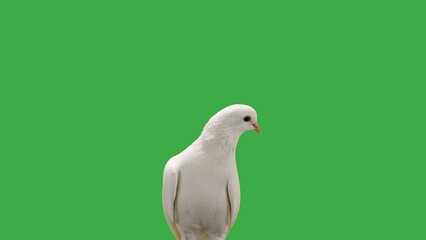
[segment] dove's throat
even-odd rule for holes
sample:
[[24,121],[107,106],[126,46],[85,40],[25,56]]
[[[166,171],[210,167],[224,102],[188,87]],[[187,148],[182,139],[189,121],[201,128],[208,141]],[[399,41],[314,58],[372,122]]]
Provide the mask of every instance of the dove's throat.
[[218,131],[214,132],[203,132],[198,140],[203,146],[205,148],[209,150],[210,151],[215,152],[218,154],[228,155],[229,154],[235,154],[235,153],[239,138],[241,134],[229,134],[232,132],[221,131]]

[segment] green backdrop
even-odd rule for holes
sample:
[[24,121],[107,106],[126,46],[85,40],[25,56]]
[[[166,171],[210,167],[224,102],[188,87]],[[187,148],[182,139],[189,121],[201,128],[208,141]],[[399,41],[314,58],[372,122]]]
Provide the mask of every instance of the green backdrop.
[[1,45],[0,64],[0,140],[0,240],[117,239],[173,239],[162,212],[161,195],[163,167],[168,159],[181,151],[197,138],[208,118],[225,106],[236,103],[249,104],[257,110],[263,134],[247,133],[240,138],[237,155],[242,192],[241,211],[228,239],[346,240],[385,239],[411,240],[426,239],[425,178],[425,6],[413,1],[221,1],[217,2],[189,1],[29,1],[10,3],[3,0],[0,4]]

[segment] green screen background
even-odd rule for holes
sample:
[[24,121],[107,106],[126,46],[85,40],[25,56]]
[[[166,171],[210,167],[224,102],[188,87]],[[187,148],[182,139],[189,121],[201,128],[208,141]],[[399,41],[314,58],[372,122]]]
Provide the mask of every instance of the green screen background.
[[162,172],[167,160],[184,149],[197,138],[208,118],[225,106],[236,103],[249,104],[257,110],[263,134],[247,133],[240,138],[237,155],[242,192],[241,211],[228,239],[289,239],[293,240],[392,239],[426,239],[425,178],[425,7],[413,1],[237,1],[204,2],[200,1],[33,1],[10,3],[0,2],[1,47],[0,96],[1,117],[0,136],[0,239],[53,239],[173,239],[163,215],[161,204]]

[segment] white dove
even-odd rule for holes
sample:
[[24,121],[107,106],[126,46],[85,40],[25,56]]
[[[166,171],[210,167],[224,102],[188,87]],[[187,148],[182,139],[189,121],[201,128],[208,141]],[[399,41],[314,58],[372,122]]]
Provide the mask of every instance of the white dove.
[[162,203],[165,216],[168,224],[177,240],[224,240],[236,220],[240,205],[240,188],[235,156],[236,147],[241,134],[249,130],[256,130],[260,135],[261,131],[258,125],[256,112],[251,106],[237,104],[226,107],[213,116],[205,126],[199,138],[181,153],[171,158],[165,166],[163,180]]

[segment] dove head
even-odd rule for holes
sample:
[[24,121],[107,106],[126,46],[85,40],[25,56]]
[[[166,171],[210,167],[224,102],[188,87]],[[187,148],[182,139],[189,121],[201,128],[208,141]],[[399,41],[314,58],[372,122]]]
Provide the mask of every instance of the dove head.
[[239,104],[235,104],[227,107],[223,109],[214,115],[208,122],[205,126],[203,130],[203,135],[211,135],[215,137],[228,137],[237,138],[243,133],[250,130],[256,130],[260,135],[261,131],[257,122],[257,114],[255,110],[251,107],[246,105]]

